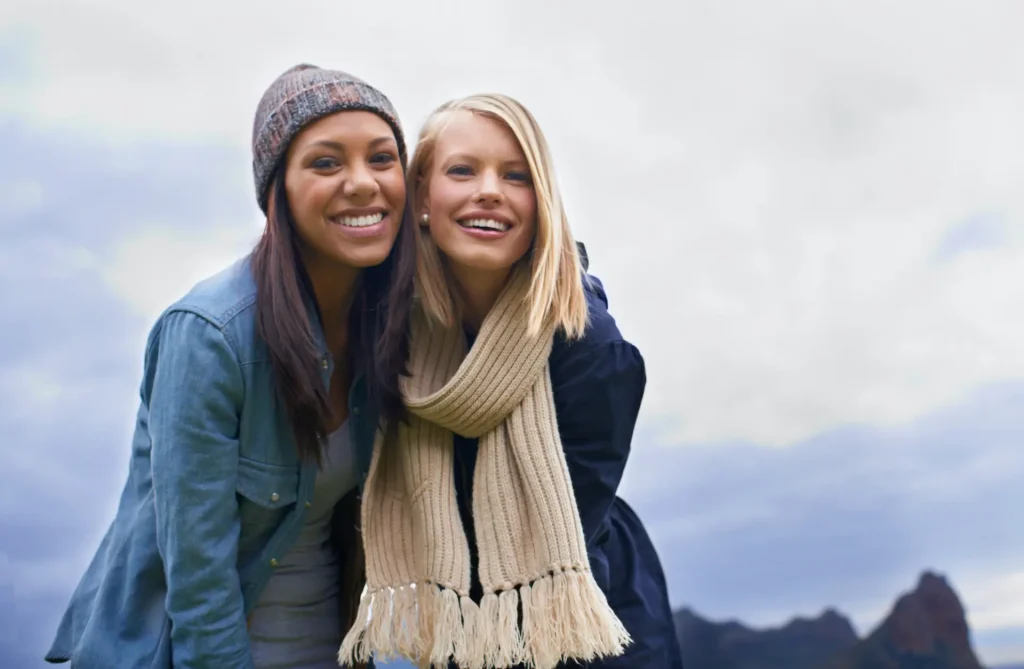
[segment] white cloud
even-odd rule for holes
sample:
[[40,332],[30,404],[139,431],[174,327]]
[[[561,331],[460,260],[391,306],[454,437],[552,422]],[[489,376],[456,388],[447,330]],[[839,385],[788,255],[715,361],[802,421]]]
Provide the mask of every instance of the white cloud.
[[1024,628],[1024,569],[1007,573],[983,575],[975,579],[967,580],[961,588],[961,594],[969,604],[968,616],[971,628],[978,631],[1016,627]]
[[30,365],[24,365],[19,367],[6,368],[0,380],[0,392],[12,398],[17,398],[26,405],[43,405],[51,410],[55,402],[64,393],[64,388],[60,380],[48,370],[36,368]]
[[1008,638],[984,644],[976,644],[976,651],[983,666],[1000,668],[1004,667],[1019,666],[1021,658],[1024,658],[1024,641],[1020,637],[1024,635],[1017,631],[1011,631],[1007,634]]
[[223,226],[202,230],[184,230],[170,226],[154,224],[145,227],[121,240],[109,256],[98,262],[97,267],[109,287],[148,323],[152,323],[164,309],[186,293],[195,283],[219,271],[251,249],[259,231],[241,226]]
[[42,186],[38,181],[21,179],[6,183],[0,182],[0,226],[6,223],[14,221],[17,217],[23,216],[37,211],[43,203],[45,194]]
[[[0,9],[0,21],[21,27],[34,41],[33,76],[19,78],[0,109],[22,112],[37,123],[71,124],[127,141],[139,136],[213,138],[245,147],[256,102],[269,80],[297,61],[347,68],[391,94],[411,136],[429,108],[448,97],[482,88],[518,95],[534,109],[550,136],[573,218],[611,295],[613,311],[648,359],[650,383],[644,418],[653,423],[678,416],[665,439],[741,438],[782,445],[844,422],[896,423],[918,416],[986,381],[1024,375],[1024,315],[1017,296],[1024,256],[1024,124],[1024,46],[1015,29],[1024,22],[1024,6],[1011,2],[960,4],[802,1],[662,4],[588,5],[587,12],[529,0],[511,8],[467,3],[301,3],[284,14],[279,3],[251,2],[243,12],[228,2],[129,3],[43,0]],[[146,249],[203,249],[200,257],[162,261],[125,251],[108,274],[128,301],[149,312],[221,255],[204,240],[177,241],[172,231],[128,242]],[[992,212],[1006,229],[1003,244],[937,261],[936,249],[951,227],[979,212]],[[157,291],[137,280],[162,274]]]

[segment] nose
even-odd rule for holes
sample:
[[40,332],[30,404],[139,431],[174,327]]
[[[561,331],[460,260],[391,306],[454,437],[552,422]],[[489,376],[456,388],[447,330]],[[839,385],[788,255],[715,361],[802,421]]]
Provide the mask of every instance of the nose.
[[363,201],[374,198],[380,190],[379,185],[368,165],[364,162],[360,161],[350,167],[349,174],[343,185],[343,192],[346,198],[357,201]]
[[486,170],[481,175],[478,190],[474,197],[474,201],[481,204],[499,204],[504,200],[504,195],[502,191],[499,177],[491,170]]

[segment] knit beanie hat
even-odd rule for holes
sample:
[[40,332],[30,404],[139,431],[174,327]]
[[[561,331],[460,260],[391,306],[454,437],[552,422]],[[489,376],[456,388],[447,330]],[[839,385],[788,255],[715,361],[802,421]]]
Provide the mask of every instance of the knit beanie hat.
[[365,82],[345,72],[324,69],[308,64],[300,64],[291,68],[277,78],[265,92],[258,106],[254,121],[252,142],[254,179],[259,207],[266,213],[270,180],[296,134],[309,123],[336,112],[348,110],[360,110],[375,113],[390,125],[397,141],[402,165],[406,165],[406,146],[396,111],[385,95]]

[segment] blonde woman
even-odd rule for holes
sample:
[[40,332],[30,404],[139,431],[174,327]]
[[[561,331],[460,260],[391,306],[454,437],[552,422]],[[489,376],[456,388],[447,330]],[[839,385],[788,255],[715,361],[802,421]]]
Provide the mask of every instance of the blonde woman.
[[477,95],[442,105],[426,122],[409,170],[409,197],[418,219],[418,307],[412,314],[410,373],[401,386],[410,417],[377,441],[363,500],[362,515],[368,586],[357,620],[339,651],[342,663],[403,654],[425,667],[595,667],[681,669],[661,564],[640,520],[616,494],[645,386],[645,364],[639,352],[619,334],[600,283],[585,274],[585,265],[565,217],[546,141],[531,114],[517,101],[501,95]]

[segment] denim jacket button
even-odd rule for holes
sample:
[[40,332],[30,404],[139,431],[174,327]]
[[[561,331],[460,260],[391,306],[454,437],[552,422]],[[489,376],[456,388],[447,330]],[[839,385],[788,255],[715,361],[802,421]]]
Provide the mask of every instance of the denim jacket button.
[[279,499],[279,494],[275,492],[271,494],[270,498],[271,502],[277,502]]
[[276,559],[272,558],[269,563],[271,567],[276,567],[278,566],[278,562]]
[[329,368],[329,362],[327,357],[323,356],[321,359],[321,363],[324,370]]
[[307,501],[306,501],[304,505],[306,509],[312,508],[311,507],[311,502]]
[[359,407],[355,407],[352,412],[353,414],[357,416],[359,415],[361,410],[360,409]]

